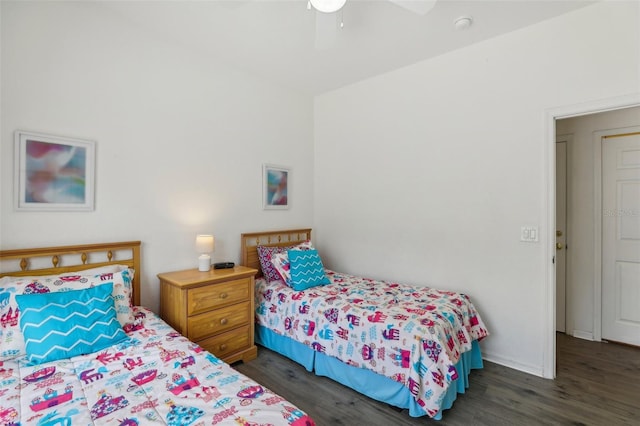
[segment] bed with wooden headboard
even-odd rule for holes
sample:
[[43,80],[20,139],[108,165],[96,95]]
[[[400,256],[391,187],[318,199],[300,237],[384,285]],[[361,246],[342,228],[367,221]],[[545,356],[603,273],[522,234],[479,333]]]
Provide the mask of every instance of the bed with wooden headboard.
[[288,230],[255,232],[241,234],[241,264],[258,270],[260,272],[256,275],[256,279],[262,276],[262,272],[257,249],[258,246],[283,247],[292,246],[302,242],[311,240],[311,228],[301,228]]
[[[310,251],[311,228],[245,233],[241,235],[242,265],[268,271],[264,277],[256,280],[255,302],[256,316],[255,338],[257,343],[292,359],[318,375],[328,377],[374,399],[408,410],[412,417],[426,416],[440,418],[443,410],[450,408],[459,393],[463,393],[469,382],[469,373],[472,368],[482,368],[482,358],[478,341],[489,334],[467,295],[425,287],[409,286],[393,282],[378,281],[324,269],[318,252]],[[285,254],[291,258],[283,262]]]
[[[152,311],[140,306],[140,241],[91,244],[0,251],[0,425],[19,424],[116,424],[132,426],[150,422],[166,424],[216,424],[222,422],[303,426],[314,425],[313,421],[293,404],[264,388],[178,333]],[[121,317],[131,319],[131,323],[121,324]],[[121,291],[130,285],[130,292]]]
[[133,269],[134,273],[132,285],[132,305],[140,305],[140,280],[141,272],[140,257],[141,241],[128,241],[126,242],[114,242],[95,244],[89,244],[7,250],[0,250],[0,277],[9,276],[35,276],[60,275],[64,273],[79,272],[84,270],[112,265],[123,265]]

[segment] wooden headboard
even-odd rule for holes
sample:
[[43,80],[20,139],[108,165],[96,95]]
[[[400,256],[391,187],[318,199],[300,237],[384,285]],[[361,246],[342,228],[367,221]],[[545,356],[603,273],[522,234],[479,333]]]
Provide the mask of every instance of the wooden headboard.
[[[53,275],[70,272],[76,272],[92,268],[110,265],[125,265],[134,269],[135,273],[132,285],[132,303],[136,306],[140,304],[140,241],[78,245],[10,250],[0,250],[0,277],[7,276],[32,276]],[[15,265],[11,266],[11,261],[15,261]]]
[[262,272],[257,251],[257,245],[268,246],[288,246],[303,242],[311,239],[311,228],[299,229],[245,233],[241,234],[241,264],[245,266],[257,269],[259,271],[255,278],[262,277]]

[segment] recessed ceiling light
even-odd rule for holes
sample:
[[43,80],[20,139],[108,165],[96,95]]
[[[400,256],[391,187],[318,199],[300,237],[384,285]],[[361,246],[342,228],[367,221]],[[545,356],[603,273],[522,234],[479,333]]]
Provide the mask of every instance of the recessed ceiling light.
[[464,15],[459,17],[454,20],[454,25],[456,30],[463,30],[467,29],[471,26],[473,22],[473,18],[468,15]]

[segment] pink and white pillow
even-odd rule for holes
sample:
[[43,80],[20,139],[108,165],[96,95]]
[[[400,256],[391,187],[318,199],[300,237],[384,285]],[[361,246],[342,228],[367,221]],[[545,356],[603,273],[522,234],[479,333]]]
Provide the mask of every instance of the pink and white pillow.
[[118,321],[123,328],[131,328],[135,321],[131,303],[131,294],[134,271],[125,267],[111,269],[118,272],[102,269],[82,271],[75,273],[66,273],[58,275],[21,277],[7,276],[0,279],[0,361],[22,356],[26,354],[24,339],[19,324],[20,311],[15,295],[49,293],[91,288],[102,284],[113,283],[112,293]]
[[[271,263],[278,273],[283,281],[289,286],[292,286],[290,271],[290,262],[288,254],[288,251],[280,253],[274,253],[271,258]],[[309,240],[296,246],[289,250],[297,250],[301,251],[306,250],[311,250],[314,248]]]
[[258,255],[264,277],[269,282],[280,280],[284,280],[281,274],[275,267],[272,261],[273,255],[281,253],[287,254],[285,253],[289,250],[300,250],[311,249],[312,247],[311,241],[307,241],[291,246],[257,246]]

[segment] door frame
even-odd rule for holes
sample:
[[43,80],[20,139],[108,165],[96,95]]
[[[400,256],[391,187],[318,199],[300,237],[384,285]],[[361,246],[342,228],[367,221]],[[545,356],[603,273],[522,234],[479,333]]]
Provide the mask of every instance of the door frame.
[[547,196],[543,201],[541,216],[543,218],[542,229],[546,231],[540,238],[543,245],[543,270],[546,278],[544,288],[545,293],[543,351],[543,377],[553,379],[556,375],[556,333],[555,329],[556,309],[556,290],[554,257],[555,253],[555,231],[556,227],[555,218],[555,187],[556,183],[555,168],[555,155],[556,131],[555,120],[560,119],[574,117],[636,106],[640,106],[640,92],[627,95],[566,106],[549,108],[545,112],[546,143],[543,144],[544,168],[544,186]]
[[[571,164],[573,153],[573,146],[574,134],[570,133],[568,134],[563,134],[555,136],[555,142],[556,148],[558,143],[565,143],[566,148],[565,179],[565,194],[566,198],[565,221],[565,227],[564,231],[565,235],[565,309],[565,333],[569,326],[573,327],[573,323],[569,324],[567,321],[567,291],[569,288],[571,273],[571,263],[568,248],[571,242],[569,239],[572,234],[572,224],[570,220],[570,205],[569,201],[571,184]],[[557,323],[557,304],[555,305],[556,313],[554,325]],[[556,179],[554,173],[554,181],[557,185]],[[554,245],[557,239],[554,235]],[[554,210],[557,214],[557,205]],[[555,164],[555,154],[554,152],[554,166]],[[557,289],[557,284],[553,286]]]

